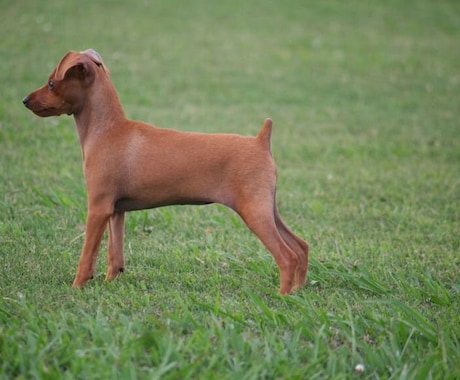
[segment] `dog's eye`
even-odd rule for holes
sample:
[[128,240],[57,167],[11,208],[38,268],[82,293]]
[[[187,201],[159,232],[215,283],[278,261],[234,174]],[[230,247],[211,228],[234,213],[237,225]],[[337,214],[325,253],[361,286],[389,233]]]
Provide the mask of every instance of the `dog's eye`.
[[55,84],[54,81],[50,80],[48,83],[49,88],[52,89],[53,88]]

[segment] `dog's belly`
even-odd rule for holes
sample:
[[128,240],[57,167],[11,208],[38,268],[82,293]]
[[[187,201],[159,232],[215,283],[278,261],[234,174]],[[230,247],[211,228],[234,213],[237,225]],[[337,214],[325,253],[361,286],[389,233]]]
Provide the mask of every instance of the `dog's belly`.
[[119,212],[124,212],[154,208],[173,205],[204,205],[214,203],[214,202],[208,200],[184,199],[177,198],[173,199],[165,199],[160,202],[150,202],[132,198],[121,198],[115,202],[114,209]]

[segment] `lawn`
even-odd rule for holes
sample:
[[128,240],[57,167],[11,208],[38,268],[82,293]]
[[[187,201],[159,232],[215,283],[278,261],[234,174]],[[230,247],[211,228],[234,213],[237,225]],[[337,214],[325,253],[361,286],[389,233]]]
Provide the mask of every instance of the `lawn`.
[[[460,371],[460,1],[450,1],[266,1],[56,1],[0,1],[0,379],[459,379]],[[310,243],[310,264],[307,286],[287,296],[278,295],[279,273],[272,257],[232,211],[222,206],[179,206],[129,213],[126,222],[126,272],[113,283],[104,282],[106,242],[102,247],[95,278],[82,291],[70,288],[84,238],[86,195],[77,135],[72,117],[39,119],[23,107],[21,99],[43,83],[66,50],[97,49],[104,59],[129,117],[183,130],[256,134],[266,116],[273,119],[272,149],[278,166],[278,200],[280,211],[287,223]]]

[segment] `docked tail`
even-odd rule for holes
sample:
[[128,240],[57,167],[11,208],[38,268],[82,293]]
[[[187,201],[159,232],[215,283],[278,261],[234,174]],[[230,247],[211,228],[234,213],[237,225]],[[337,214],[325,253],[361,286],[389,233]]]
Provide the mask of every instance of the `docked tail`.
[[269,118],[265,119],[265,120],[263,125],[257,136],[257,139],[265,146],[266,146],[269,151],[271,150],[271,146],[270,141],[271,137],[272,125],[272,120]]

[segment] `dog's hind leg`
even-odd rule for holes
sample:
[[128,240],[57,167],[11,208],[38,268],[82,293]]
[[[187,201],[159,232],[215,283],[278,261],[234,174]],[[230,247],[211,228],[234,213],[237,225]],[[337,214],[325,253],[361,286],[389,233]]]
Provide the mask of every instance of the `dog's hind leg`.
[[275,222],[275,217],[271,204],[260,203],[260,200],[252,200],[240,205],[236,210],[250,229],[254,232],[265,246],[272,254],[279,268],[280,274],[280,293],[285,294],[290,292],[293,288],[296,270],[299,264],[299,256],[285,241],[279,231]]
[[279,214],[275,200],[274,205],[274,216],[276,225],[279,232],[282,237],[288,246],[297,254],[298,260],[298,265],[296,269],[295,278],[293,286],[294,290],[295,289],[299,288],[305,284],[308,265],[308,244],[302,239],[292,232],[290,228],[286,225]]

